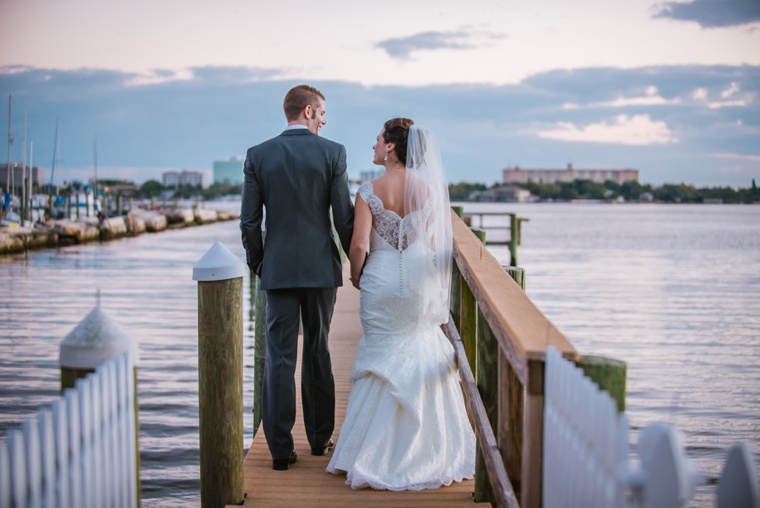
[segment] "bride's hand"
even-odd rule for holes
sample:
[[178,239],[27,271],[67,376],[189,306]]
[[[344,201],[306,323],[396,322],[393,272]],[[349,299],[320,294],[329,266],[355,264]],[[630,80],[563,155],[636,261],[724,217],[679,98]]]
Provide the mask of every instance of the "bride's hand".
[[359,279],[355,279],[352,277],[349,278],[349,279],[354,287],[359,290],[361,289],[360,285],[360,281]]

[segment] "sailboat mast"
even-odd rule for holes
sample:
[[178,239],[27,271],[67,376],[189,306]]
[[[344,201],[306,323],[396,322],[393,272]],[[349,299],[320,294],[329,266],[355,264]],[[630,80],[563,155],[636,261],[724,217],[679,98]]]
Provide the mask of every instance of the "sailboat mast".
[[10,186],[11,182],[11,148],[12,144],[11,123],[11,114],[12,102],[11,95],[9,95],[8,106],[8,128],[7,151],[6,192],[12,193]]
[[33,149],[33,142],[30,142],[29,155],[29,177],[27,182],[28,188],[28,192],[29,206],[28,204],[30,222],[32,222],[34,219],[32,208],[33,202],[32,197],[32,193],[33,185],[32,187]]
[[51,166],[51,178],[49,192],[52,200],[54,176],[55,166],[57,155],[57,148],[59,137],[59,117],[56,120],[56,127],[54,145],[53,158]]
[[93,204],[93,208],[95,207],[97,202],[98,196],[98,187],[97,164],[97,139],[95,135],[94,140],[94,187]]
[[24,115],[23,143],[22,145],[22,162],[21,181],[19,187],[21,191],[21,203],[20,224],[23,226],[28,208],[27,203],[28,196],[26,190],[26,161],[27,131],[27,113],[25,110]]

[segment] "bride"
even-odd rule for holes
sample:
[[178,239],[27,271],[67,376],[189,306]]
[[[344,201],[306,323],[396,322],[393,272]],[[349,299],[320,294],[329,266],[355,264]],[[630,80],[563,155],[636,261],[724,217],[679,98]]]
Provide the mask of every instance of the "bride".
[[353,489],[366,487],[399,491],[435,488],[474,476],[475,440],[465,409],[452,347],[439,326],[447,321],[452,253],[451,219],[447,184],[437,145],[429,132],[405,118],[395,118],[386,122],[374,146],[374,163],[385,166],[386,174],[359,187],[356,200],[354,231],[350,249],[351,283],[360,290],[360,314],[364,335],[359,346],[350,379],[352,386],[344,421],[333,456],[327,468],[330,473],[346,473],[347,482]]

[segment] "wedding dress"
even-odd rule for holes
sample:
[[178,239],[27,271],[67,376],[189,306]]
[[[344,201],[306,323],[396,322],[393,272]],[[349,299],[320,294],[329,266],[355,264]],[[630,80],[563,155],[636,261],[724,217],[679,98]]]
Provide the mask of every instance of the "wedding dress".
[[433,231],[429,226],[436,205],[432,197],[403,217],[385,208],[382,201],[374,194],[372,183],[366,183],[357,191],[370,207],[373,219],[370,241],[370,252],[361,276],[360,316],[364,335],[360,343],[350,379],[352,386],[344,422],[327,472],[335,473],[346,472],[348,484],[353,488],[367,487],[390,490],[418,490],[438,487],[475,476],[475,439],[465,408],[453,348],[440,329],[441,316],[434,304],[441,304],[440,284],[430,284],[442,266],[435,253]]

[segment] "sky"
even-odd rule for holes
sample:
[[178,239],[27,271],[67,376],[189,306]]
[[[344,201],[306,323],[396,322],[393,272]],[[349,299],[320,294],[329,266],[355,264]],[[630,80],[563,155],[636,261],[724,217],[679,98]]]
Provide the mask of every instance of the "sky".
[[[304,82],[317,86],[326,96],[327,122],[322,135],[346,145],[350,177],[372,168],[372,145],[385,119],[403,115],[429,127],[438,136],[449,180],[495,183],[505,167],[536,168],[639,169],[641,183],[747,187],[760,176],[760,0],[599,0],[467,1],[437,0],[368,2],[343,0],[271,2],[228,0],[141,0],[103,2],[98,0],[2,0],[0,40],[0,118],[6,120],[11,95],[11,159],[30,157],[50,175],[55,152],[55,183],[89,178],[97,167],[99,178],[159,179],[166,170],[211,170],[213,161],[245,154],[246,148],[278,134],[285,125],[281,99],[291,86]],[[1,121],[0,160],[7,159],[7,121]]]

